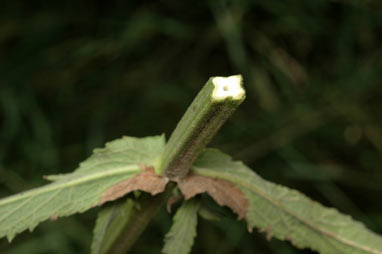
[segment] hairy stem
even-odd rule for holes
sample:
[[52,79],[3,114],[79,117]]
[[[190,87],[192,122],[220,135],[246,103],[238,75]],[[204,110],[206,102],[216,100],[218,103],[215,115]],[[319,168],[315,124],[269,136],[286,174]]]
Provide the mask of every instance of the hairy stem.
[[[165,175],[174,180],[183,178],[188,172],[191,166],[200,153],[211,140],[225,121],[226,121],[245,98],[245,92],[242,86],[242,75],[236,75],[228,77],[214,77],[210,78],[189,107],[172,134],[166,146],[159,165],[156,169],[156,173]],[[166,201],[175,186],[175,183],[169,183],[165,192],[142,202],[141,209],[133,214],[125,228],[111,248],[111,253],[125,253],[135,242],[143,232],[151,220]]]
[[225,121],[226,121],[245,98],[245,92],[242,86],[242,75],[236,75],[228,77],[214,77],[210,78],[189,107],[175,129],[166,145],[160,165],[156,172],[160,174],[165,173],[170,179],[180,179],[186,176],[191,166],[200,153],[212,139]]

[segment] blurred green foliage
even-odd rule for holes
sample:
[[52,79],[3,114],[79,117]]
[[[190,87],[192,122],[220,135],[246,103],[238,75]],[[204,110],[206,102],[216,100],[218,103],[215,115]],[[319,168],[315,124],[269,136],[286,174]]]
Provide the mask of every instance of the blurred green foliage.
[[[374,231],[382,234],[382,172],[380,166],[382,162],[382,6],[380,1],[323,0],[303,1],[290,0],[184,1],[40,1],[1,0],[0,8],[0,198],[43,184],[42,175],[70,172],[97,147],[122,135],[139,136],[155,135],[164,132],[169,135],[193,98],[210,76],[244,74],[247,99],[211,144],[245,162],[266,179],[295,188],[328,206],[333,206],[363,222]],[[10,244],[4,239],[0,239],[0,253],[14,254],[73,253],[88,253],[97,209],[86,213],[41,224],[33,233],[23,232]],[[243,222],[237,222],[232,214],[227,213],[221,222],[200,221],[194,253],[314,253],[308,250],[297,250],[289,243],[276,240],[266,241],[264,234],[248,233]],[[163,211],[151,222],[151,227],[136,244],[132,253],[160,253],[163,237],[170,227],[171,215]]]

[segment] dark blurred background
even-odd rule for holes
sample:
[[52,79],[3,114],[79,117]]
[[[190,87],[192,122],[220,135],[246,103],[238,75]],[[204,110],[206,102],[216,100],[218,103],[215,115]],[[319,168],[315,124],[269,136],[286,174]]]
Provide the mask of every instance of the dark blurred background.
[[[42,175],[70,172],[96,148],[103,146],[104,142],[126,135],[140,137],[165,133],[167,138],[194,97],[210,76],[244,74],[247,99],[217,135],[211,146],[217,147],[246,163],[265,179],[297,189],[328,206],[335,207],[361,221],[376,232],[382,233],[382,156],[382,44],[382,14],[380,1],[321,0],[303,1],[292,0],[172,1],[44,1],[0,0],[0,197],[45,184]],[[11,244],[0,238],[0,253],[19,254],[54,254],[88,253],[97,212],[97,207],[86,213],[43,223],[32,233],[23,232]],[[263,233],[248,233],[243,222],[236,222],[233,216],[225,216],[219,223],[200,220],[194,253],[315,253],[307,250],[296,250],[291,244],[273,239],[268,243]],[[159,253],[164,235],[170,227],[171,216],[162,210],[130,253]]]

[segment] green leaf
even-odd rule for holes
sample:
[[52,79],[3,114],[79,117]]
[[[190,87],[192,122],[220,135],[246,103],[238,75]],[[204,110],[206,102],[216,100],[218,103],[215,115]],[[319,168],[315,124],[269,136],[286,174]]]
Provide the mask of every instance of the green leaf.
[[248,199],[249,205],[246,217],[249,229],[256,227],[267,233],[267,238],[275,237],[282,240],[288,240],[297,247],[302,248],[310,248],[326,254],[338,254],[342,253],[351,254],[382,254],[382,237],[369,230],[361,223],[354,220],[349,216],[341,214],[335,209],[331,208],[327,208],[316,202],[310,199],[300,192],[266,181],[256,174],[242,163],[232,161],[230,157],[216,150],[211,149],[207,149],[199,158],[195,163],[192,170],[196,174],[208,177],[218,178],[229,181],[237,185]]
[[199,216],[206,220],[215,221],[217,221],[221,220],[222,216],[222,215],[211,209],[204,205],[201,205],[201,206],[198,212]]
[[194,199],[190,199],[192,200],[185,201],[182,205],[177,211],[173,219],[173,223],[170,230],[165,237],[165,244],[162,253],[167,254],[185,254],[190,253],[196,234],[197,218],[200,202]]
[[54,219],[61,216],[66,216],[78,212],[83,212],[99,204],[100,199],[106,190],[116,184],[122,181],[132,177],[141,172],[140,164],[153,165],[162,152],[165,143],[163,136],[141,138],[125,137],[106,144],[105,148],[101,149],[95,149],[93,155],[81,164],[77,170],[69,174],[46,177],[54,182],[45,186],[31,190],[0,200],[0,238],[5,236],[11,241],[15,235],[26,229],[33,230],[37,224],[49,218]]
[[108,206],[102,207],[102,209],[99,213],[96,221],[96,225],[94,229],[92,245],[91,246],[91,254],[107,254],[113,244],[118,238],[121,233],[131,218],[134,211],[135,202],[131,199],[128,199],[123,202],[114,202]]

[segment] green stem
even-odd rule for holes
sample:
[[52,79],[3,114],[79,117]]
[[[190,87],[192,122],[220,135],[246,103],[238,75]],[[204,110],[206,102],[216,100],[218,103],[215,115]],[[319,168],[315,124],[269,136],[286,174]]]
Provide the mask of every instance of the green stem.
[[[187,174],[189,169],[194,161],[200,153],[215,135],[221,126],[229,117],[241,103],[245,97],[245,92],[242,86],[242,75],[238,75],[227,77],[211,77],[189,107],[174,131],[166,145],[159,167],[156,168],[156,172],[160,174],[164,173],[172,179],[181,179]],[[157,196],[151,197],[141,203],[141,210],[133,212],[127,224],[119,234],[110,248],[111,253],[125,253],[139,237],[143,232],[152,218],[165,203],[175,186],[175,183],[169,183],[165,192]]]
[[160,174],[165,173],[170,179],[180,179],[186,176],[191,166],[200,153],[212,139],[222,125],[242,102],[245,97],[245,92],[242,86],[242,75],[236,75],[228,77],[214,77],[210,78],[189,107],[172,134],[165,148],[161,162],[156,172]]
[[149,224],[151,220],[158,212],[168,199],[172,192],[175,186],[175,183],[169,183],[166,188],[166,190],[162,193],[153,197],[146,197],[140,202],[140,206],[139,210],[135,209],[123,231],[119,235],[112,246],[110,246],[110,252],[104,252],[106,253],[123,254],[127,252],[139,238]]

